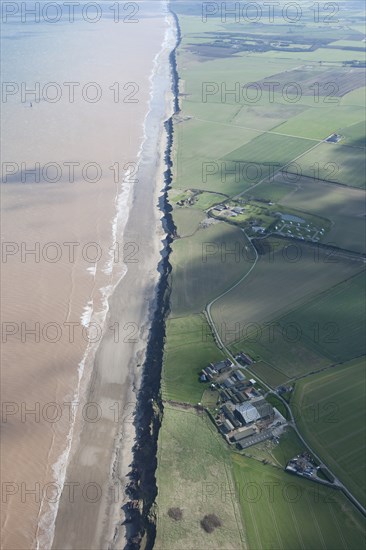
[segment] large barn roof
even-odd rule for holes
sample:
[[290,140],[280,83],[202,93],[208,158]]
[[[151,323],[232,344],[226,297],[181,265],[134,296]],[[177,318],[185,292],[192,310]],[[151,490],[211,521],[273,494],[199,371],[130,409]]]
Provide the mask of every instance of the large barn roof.
[[235,407],[246,423],[254,422],[260,418],[260,415],[256,408],[250,403],[243,403]]

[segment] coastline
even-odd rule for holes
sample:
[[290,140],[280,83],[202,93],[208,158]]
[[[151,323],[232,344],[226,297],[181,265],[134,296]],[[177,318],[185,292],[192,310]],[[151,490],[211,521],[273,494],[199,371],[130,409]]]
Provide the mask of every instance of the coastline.
[[[113,300],[113,294],[127,272],[127,265],[117,266],[118,273],[113,274],[114,260],[113,246],[120,241],[125,241],[124,233],[129,217],[124,217],[126,212],[130,212],[132,207],[134,187],[135,182],[130,180],[130,171],[124,173],[123,183],[115,198],[116,212],[114,217],[111,221],[112,234],[109,258],[102,270],[116,279],[113,283],[105,287],[100,288],[103,306],[102,311],[94,311],[92,303],[88,302],[84,307],[84,311],[81,317],[81,324],[87,327],[90,322],[98,322],[98,326],[105,326],[110,307],[110,300]],[[99,341],[96,345],[88,344],[78,367],[78,383],[72,401],[77,403],[82,398],[83,386],[85,392],[87,383],[84,378],[86,365],[94,361],[99,345]],[[75,425],[74,421],[70,426],[66,448],[52,467],[58,486],[64,487],[68,461],[70,456]],[[40,508],[36,539],[37,539],[37,550],[43,546],[38,535],[39,530],[48,531],[51,524],[51,535],[45,544],[51,544],[54,536],[52,530],[57,516],[58,502],[55,503],[55,508],[42,513],[42,502]],[[153,67],[149,78],[150,88],[148,107],[142,126],[143,130],[143,136],[139,150],[136,156],[136,164],[139,165],[147,138],[146,131],[146,121],[151,110],[152,90],[154,77],[158,67],[158,59],[164,48],[164,42],[161,51],[157,53],[153,61]],[[86,268],[90,270],[96,268]],[[138,384],[133,382],[134,386]]]
[[[163,58],[168,55],[173,28],[166,13],[165,19],[167,26],[161,50],[156,56],[150,79],[150,91],[149,108],[144,121],[144,138],[138,155],[139,171],[139,181],[130,187],[128,218],[124,228],[123,242],[138,242],[138,247],[144,256],[135,264],[129,264],[109,295],[104,325],[112,326],[114,322],[135,324],[139,329],[138,342],[133,342],[128,351],[123,345],[118,352],[110,335],[105,333],[95,353],[94,367],[89,380],[81,380],[80,395],[87,392],[85,402],[104,403],[106,411],[113,398],[120,401],[118,411],[130,411],[118,416],[117,428],[108,418],[100,418],[99,426],[94,426],[107,443],[106,433],[110,434],[114,443],[108,468],[109,472],[108,480],[102,484],[103,495],[96,511],[97,506],[80,503],[89,518],[94,517],[96,521],[94,536],[89,535],[93,529],[87,528],[87,519],[83,517],[84,527],[77,525],[65,535],[64,528],[75,517],[75,506],[70,506],[64,491],[59,504],[52,547],[99,548],[107,543],[109,548],[123,548],[125,531],[121,528],[124,518],[123,503],[126,498],[124,492],[129,466],[132,460],[132,447],[136,436],[135,427],[130,418],[136,403],[136,395],[142,378],[136,367],[144,362],[149,329],[158,300],[157,289],[159,273],[154,267],[158,264],[162,240],[164,236],[156,205],[160,200],[161,189],[158,184],[162,181],[165,167],[164,150],[164,130],[161,123],[168,115],[170,99],[166,93],[159,99],[159,91],[164,88],[167,76],[164,72],[164,66],[168,65]],[[69,452],[69,462],[65,480],[84,479],[82,470],[83,459],[88,452],[86,448],[95,434],[91,434],[93,426],[85,425],[78,417],[73,442],[73,450]],[[127,368],[123,376],[117,374],[118,366],[112,377],[118,376],[118,387],[110,388],[112,380],[105,372],[111,359],[118,365],[123,360]],[[143,229],[136,215],[143,205],[149,211]],[[118,208],[112,231],[116,232],[119,212]],[[154,166],[154,178],[155,186],[151,189],[151,170]],[[157,143],[160,150],[160,161],[156,160]],[[96,450],[91,448],[87,462]],[[100,477],[99,472],[94,477],[96,484]],[[163,104],[164,112],[159,112]],[[151,221],[155,229],[151,230]],[[151,205],[143,204],[151,201]],[[123,394],[118,394],[118,388]]]
[[174,116],[179,113],[179,76],[177,71],[176,52],[181,40],[181,32],[178,19],[171,7],[171,2],[167,1],[169,12],[174,22],[176,38],[175,44],[169,56],[169,63],[171,75],[172,112],[165,122],[166,144],[164,155],[165,170],[163,175],[164,185],[163,193],[159,200],[159,208],[162,213],[162,224],[166,235],[159,265],[160,277],[157,290],[156,305],[151,324],[141,384],[137,400],[135,424],[137,437],[133,450],[132,470],[129,475],[130,482],[126,491],[130,499],[125,505],[127,550],[137,550],[142,547],[146,550],[151,550],[154,546],[156,531],[156,517],[155,502],[157,494],[156,478],[158,437],[164,408],[160,394],[162,365],[163,361],[165,334],[165,323],[170,309],[170,281],[171,265],[169,261],[171,245],[176,233],[176,228],[171,214],[172,208],[168,199],[168,193],[172,180],[173,152]]

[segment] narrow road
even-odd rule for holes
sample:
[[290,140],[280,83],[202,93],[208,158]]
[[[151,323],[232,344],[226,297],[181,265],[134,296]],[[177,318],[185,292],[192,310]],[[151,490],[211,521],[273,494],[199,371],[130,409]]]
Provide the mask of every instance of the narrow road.
[[228,354],[235,364],[237,364],[235,359],[226,347],[222,341],[221,337],[213,321],[211,314],[211,308],[213,304],[219,300],[224,296],[230,292],[245,280],[250,274],[255,267],[257,263],[259,257],[257,251],[254,246],[251,242],[250,238],[246,234],[244,229],[241,229],[254,251],[255,255],[255,259],[253,264],[247,273],[241,278],[231,287],[213,300],[206,306],[205,314],[211,327],[213,331],[218,344],[220,348],[224,349],[227,354]]
[[[266,383],[262,379],[258,377],[257,373],[251,371],[249,367],[245,369],[252,374],[268,391],[270,393],[276,396],[284,405],[289,414],[290,420],[289,424],[295,431],[297,435],[305,447],[316,459],[320,464],[325,466],[334,479],[334,485],[342,491],[345,495],[358,509],[366,518],[366,509],[354,496],[337,477],[316,452],[309,445],[301,434],[298,428],[293,414],[289,404]],[[242,229],[255,252],[255,260],[249,271],[230,288],[210,302],[206,307],[205,314],[219,347],[223,350],[236,366],[243,367],[236,360],[235,358],[223,342],[211,315],[211,306],[215,303],[245,280],[256,266],[258,259],[258,253],[243,229]]]
[[296,424],[295,418],[289,405],[284,399],[261,379],[260,379],[256,373],[247,368],[248,371],[259,380],[261,384],[267,388],[271,394],[275,395],[285,406],[290,416],[291,422],[290,420],[289,424],[295,431],[301,441],[311,454],[316,458],[320,465],[325,467],[330,473],[334,479],[334,485],[343,491],[343,492],[347,497],[359,510],[366,517],[366,509],[352,494],[345,486],[337,477],[328,466],[306,441],[300,432]]

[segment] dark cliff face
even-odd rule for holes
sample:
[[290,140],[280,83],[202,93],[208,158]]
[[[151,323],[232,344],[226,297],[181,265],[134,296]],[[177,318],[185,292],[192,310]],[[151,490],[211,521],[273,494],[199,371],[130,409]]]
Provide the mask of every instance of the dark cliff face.
[[174,12],[170,6],[170,11],[172,15],[175,22],[177,35],[177,41],[175,47],[170,54],[170,60],[172,76],[172,90],[174,97],[174,114],[178,114],[180,112],[179,99],[179,76],[177,68],[177,61],[176,57],[177,51],[181,41],[181,31],[178,18],[175,12]]
[[[155,475],[157,466],[157,444],[163,409],[160,394],[161,375],[163,359],[163,354],[166,331],[166,319],[169,312],[170,298],[169,276],[171,271],[169,260],[171,246],[176,230],[171,213],[172,209],[168,201],[168,193],[172,179],[173,116],[164,123],[167,139],[167,144],[165,152],[164,192],[159,201],[159,208],[163,214],[162,223],[166,236],[158,268],[160,275],[154,313],[147,346],[146,359],[144,363],[140,389],[137,398],[137,404],[134,423],[136,430],[136,440],[133,450],[133,460],[129,477],[130,481],[127,490],[130,500],[124,507],[126,518],[125,524],[127,532],[127,539],[126,550],[137,550],[141,548],[148,550],[153,549],[156,533],[156,528],[154,512],[154,504],[157,494],[157,488]],[[171,11],[177,26],[177,43],[169,58],[171,67],[174,114],[179,113],[179,80],[176,61],[176,49],[179,45],[181,36],[177,16]]]

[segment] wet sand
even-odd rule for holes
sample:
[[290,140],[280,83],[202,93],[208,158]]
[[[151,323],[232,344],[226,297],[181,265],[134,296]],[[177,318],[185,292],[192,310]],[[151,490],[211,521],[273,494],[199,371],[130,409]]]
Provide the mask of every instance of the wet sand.
[[[138,382],[138,363],[142,362],[149,325],[149,312],[158,275],[157,271],[162,235],[156,207],[159,185],[163,181],[156,152],[158,142],[153,140],[138,173],[138,184],[115,183],[110,166],[117,161],[123,166],[128,162],[135,162],[143,136],[142,125],[148,106],[153,59],[160,50],[167,24],[161,7],[155,18],[141,18],[138,25],[123,28],[123,34],[109,24],[69,38],[53,57],[58,76],[42,50],[44,78],[49,81],[101,81],[105,90],[115,81],[139,83],[139,103],[132,104],[110,102],[65,104],[41,102],[31,108],[15,102],[5,106],[4,125],[8,136],[3,152],[3,161],[39,163],[73,161],[98,163],[103,169],[102,180],[94,184],[77,177],[74,182],[38,183],[13,181],[2,185],[2,239],[19,247],[25,242],[28,249],[40,242],[40,258],[15,252],[2,266],[2,322],[12,323],[15,334],[9,335],[2,349],[2,401],[9,403],[2,425],[2,482],[7,484],[7,501],[2,507],[3,549],[50,548],[53,535],[52,523],[58,510],[53,548],[109,548],[122,517],[120,507],[124,500],[123,488],[133,441],[132,413],[135,396],[132,390]],[[115,220],[118,197],[131,186],[135,197],[125,197],[119,219]],[[97,341],[89,343],[82,325],[92,320],[99,333],[88,332]],[[91,242],[96,242],[103,254],[97,263],[90,261],[96,249],[82,247]],[[127,267],[127,271],[109,301],[109,312],[105,323],[106,298]],[[114,230],[121,254],[110,263]],[[29,62],[22,80],[37,81]],[[161,136],[161,118],[150,130],[150,136]],[[74,417],[68,404],[77,400],[74,430],[70,431]],[[25,332],[40,323],[39,338]],[[74,258],[70,258],[69,242],[77,243]],[[115,548],[125,546],[121,529]],[[27,58],[27,42],[16,47]],[[76,323],[72,342],[68,323]],[[49,259],[61,249],[61,256],[56,262]],[[58,497],[65,478],[67,488]],[[51,241],[61,248],[46,247]],[[47,46],[47,35],[39,38]],[[128,206],[132,214],[127,223]],[[74,64],[66,66],[72,56]],[[25,414],[33,408],[36,414]]]
[[[139,169],[139,183],[135,186],[133,200],[125,232],[125,240],[138,242],[137,262],[128,264],[128,270],[111,297],[107,325],[111,326],[117,323],[121,326],[131,325],[138,330],[135,343],[123,342],[116,346],[112,333],[106,333],[98,349],[87,395],[87,401],[100,403],[105,412],[98,423],[83,423],[80,437],[67,472],[67,481],[72,482],[76,480],[85,488],[90,482],[100,488],[100,499],[96,502],[90,502],[89,496],[80,494],[73,504],[68,490],[62,496],[58,515],[53,548],[80,549],[124,548],[125,542],[120,524],[124,517],[120,506],[128,500],[124,493],[132,457],[131,451],[134,439],[133,415],[136,399],[135,387],[139,385],[140,373],[138,366],[143,364],[151,318],[154,308],[154,297],[159,275],[157,269],[164,236],[159,219],[158,198],[163,188],[164,154],[166,142],[163,121],[169,116],[172,105],[171,97],[167,92],[170,76],[168,58],[172,43],[161,54],[161,74],[156,86],[157,97],[147,125],[147,136]],[[111,410],[120,412],[116,417]],[[113,449],[110,444],[111,440],[115,443]]]

